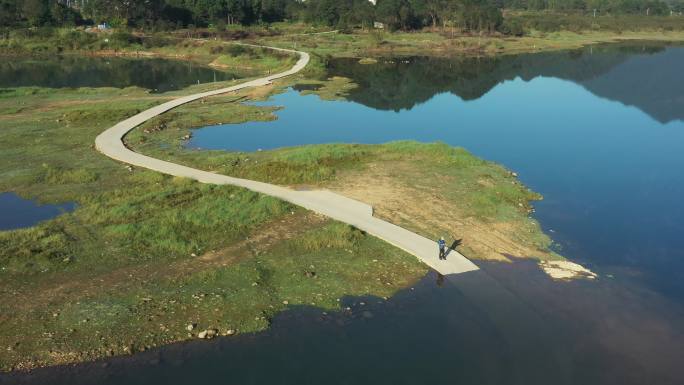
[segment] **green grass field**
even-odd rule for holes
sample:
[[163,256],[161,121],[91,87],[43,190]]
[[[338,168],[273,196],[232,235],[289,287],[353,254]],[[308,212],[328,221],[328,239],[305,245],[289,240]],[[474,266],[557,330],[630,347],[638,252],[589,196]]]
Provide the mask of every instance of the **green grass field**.
[[[2,371],[89,360],[113,354],[121,354],[195,337],[200,328],[232,329],[241,334],[265,329],[272,315],[289,305],[312,304],[328,309],[338,306],[336,299],[343,295],[389,295],[421,277],[427,270],[416,259],[350,227],[318,217],[275,199],[230,186],[210,186],[128,167],[98,154],[93,145],[95,136],[118,121],[177,95],[228,85],[223,84],[199,85],[181,91],[152,95],[140,88],[64,89],[19,88],[0,91],[0,130],[4,138],[0,148],[0,191],[11,191],[45,202],[76,201],[77,209],[31,228],[0,232],[0,320],[2,324],[0,358]],[[254,167],[248,172],[263,179],[270,170]],[[191,322],[199,329],[189,334],[186,328]]]

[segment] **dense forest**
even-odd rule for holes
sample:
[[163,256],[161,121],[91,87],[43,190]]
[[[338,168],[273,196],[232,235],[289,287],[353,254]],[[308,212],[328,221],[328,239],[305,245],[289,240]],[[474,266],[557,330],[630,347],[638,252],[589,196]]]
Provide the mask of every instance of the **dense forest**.
[[487,31],[501,30],[503,25],[503,13],[507,10],[558,11],[592,15],[622,14],[661,15],[680,14],[684,9],[684,0],[566,0],[377,0],[375,4],[366,0],[25,0],[0,0],[0,27],[23,27],[76,25],[106,22],[114,26],[149,27],[160,29],[213,26],[219,28],[234,24],[248,25],[255,24],[266,24],[281,21],[301,21],[340,28],[359,27],[371,28],[374,22],[382,22],[386,28],[408,30],[426,27],[454,26],[464,30]]

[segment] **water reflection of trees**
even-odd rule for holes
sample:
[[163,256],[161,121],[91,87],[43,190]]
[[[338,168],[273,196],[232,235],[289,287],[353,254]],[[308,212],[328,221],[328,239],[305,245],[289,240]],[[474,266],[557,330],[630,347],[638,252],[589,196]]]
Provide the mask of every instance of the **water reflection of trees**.
[[8,60],[0,63],[0,87],[11,87],[34,86],[53,88],[70,87],[116,87],[120,88],[134,86],[155,90],[164,91],[181,88],[194,83],[227,80],[237,78],[235,74],[218,71],[186,62],[158,59],[98,58],[88,58],[71,56],[62,57],[22,59]]
[[[409,109],[439,93],[450,92],[466,100],[473,100],[481,97],[501,82],[519,77],[527,81],[539,76],[554,77],[574,81],[597,95],[637,106],[660,121],[684,119],[684,101],[682,97],[684,79],[674,75],[684,63],[684,48],[665,50],[664,44],[632,44],[591,47],[585,49],[557,52],[489,57],[463,57],[449,58],[427,57],[384,58],[374,65],[361,65],[354,59],[332,59],[329,64],[330,75],[350,77],[359,84],[358,88],[350,92],[348,99],[373,108],[385,110]],[[640,71],[636,74],[613,70],[628,61]],[[678,56],[665,61],[664,54]],[[658,92],[640,92],[640,90],[658,90]],[[657,71],[652,70],[654,63],[657,62]]]

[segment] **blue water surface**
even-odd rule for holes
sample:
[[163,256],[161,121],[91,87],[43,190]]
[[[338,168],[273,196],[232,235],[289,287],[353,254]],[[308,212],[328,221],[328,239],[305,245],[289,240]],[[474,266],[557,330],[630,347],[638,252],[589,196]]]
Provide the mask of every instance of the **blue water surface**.
[[[190,147],[247,151],[320,143],[382,143],[395,140],[440,141],[465,148],[483,158],[498,162],[517,172],[524,183],[546,198],[536,205],[536,216],[567,257],[586,263],[610,275],[643,275],[652,287],[679,300],[684,300],[684,250],[681,246],[681,234],[684,229],[684,82],[684,48],[670,47],[654,51],[638,49],[574,54],[572,58],[546,56],[536,73],[526,57],[513,59],[527,64],[519,65],[497,62],[474,75],[444,75],[456,78],[453,89],[439,89],[451,80],[437,80],[432,89],[424,85],[436,77],[433,72],[423,79],[409,72],[416,66],[428,65],[415,60],[399,68],[393,63],[375,70],[348,71],[349,65],[340,65],[361,87],[348,95],[348,100],[325,101],[314,95],[303,95],[290,89],[261,105],[282,106],[275,121],[204,127],[195,131]],[[498,72],[502,73],[499,78],[480,80]],[[383,95],[372,94],[383,86]],[[553,67],[555,62],[571,64]]]
[[57,216],[65,212],[72,211],[76,207],[75,203],[51,204],[41,204],[35,201],[25,199],[11,192],[0,193],[0,231],[17,229],[34,226],[40,222]]

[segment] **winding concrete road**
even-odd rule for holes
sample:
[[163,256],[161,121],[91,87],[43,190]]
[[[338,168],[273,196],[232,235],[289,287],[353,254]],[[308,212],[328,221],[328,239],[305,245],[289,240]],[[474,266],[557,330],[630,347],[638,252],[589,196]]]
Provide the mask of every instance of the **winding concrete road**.
[[157,171],[165,174],[193,179],[203,183],[237,186],[278,198],[354,226],[391,244],[417,257],[429,266],[444,275],[458,274],[478,270],[477,266],[458,252],[451,251],[446,261],[438,259],[436,242],[373,216],[373,210],[371,206],[326,190],[314,191],[298,191],[275,185],[212,173],[161,160],[140,154],[130,150],[123,143],[123,139],[126,134],[144,122],[174,108],[199,99],[252,87],[257,87],[269,84],[274,80],[295,74],[305,68],[311,58],[305,52],[269,47],[263,47],[300,56],[298,62],[287,71],[247,82],[230,87],[183,97],[156,106],[118,123],[101,134],[95,139],[96,147],[100,152],[113,159],[139,167]]

